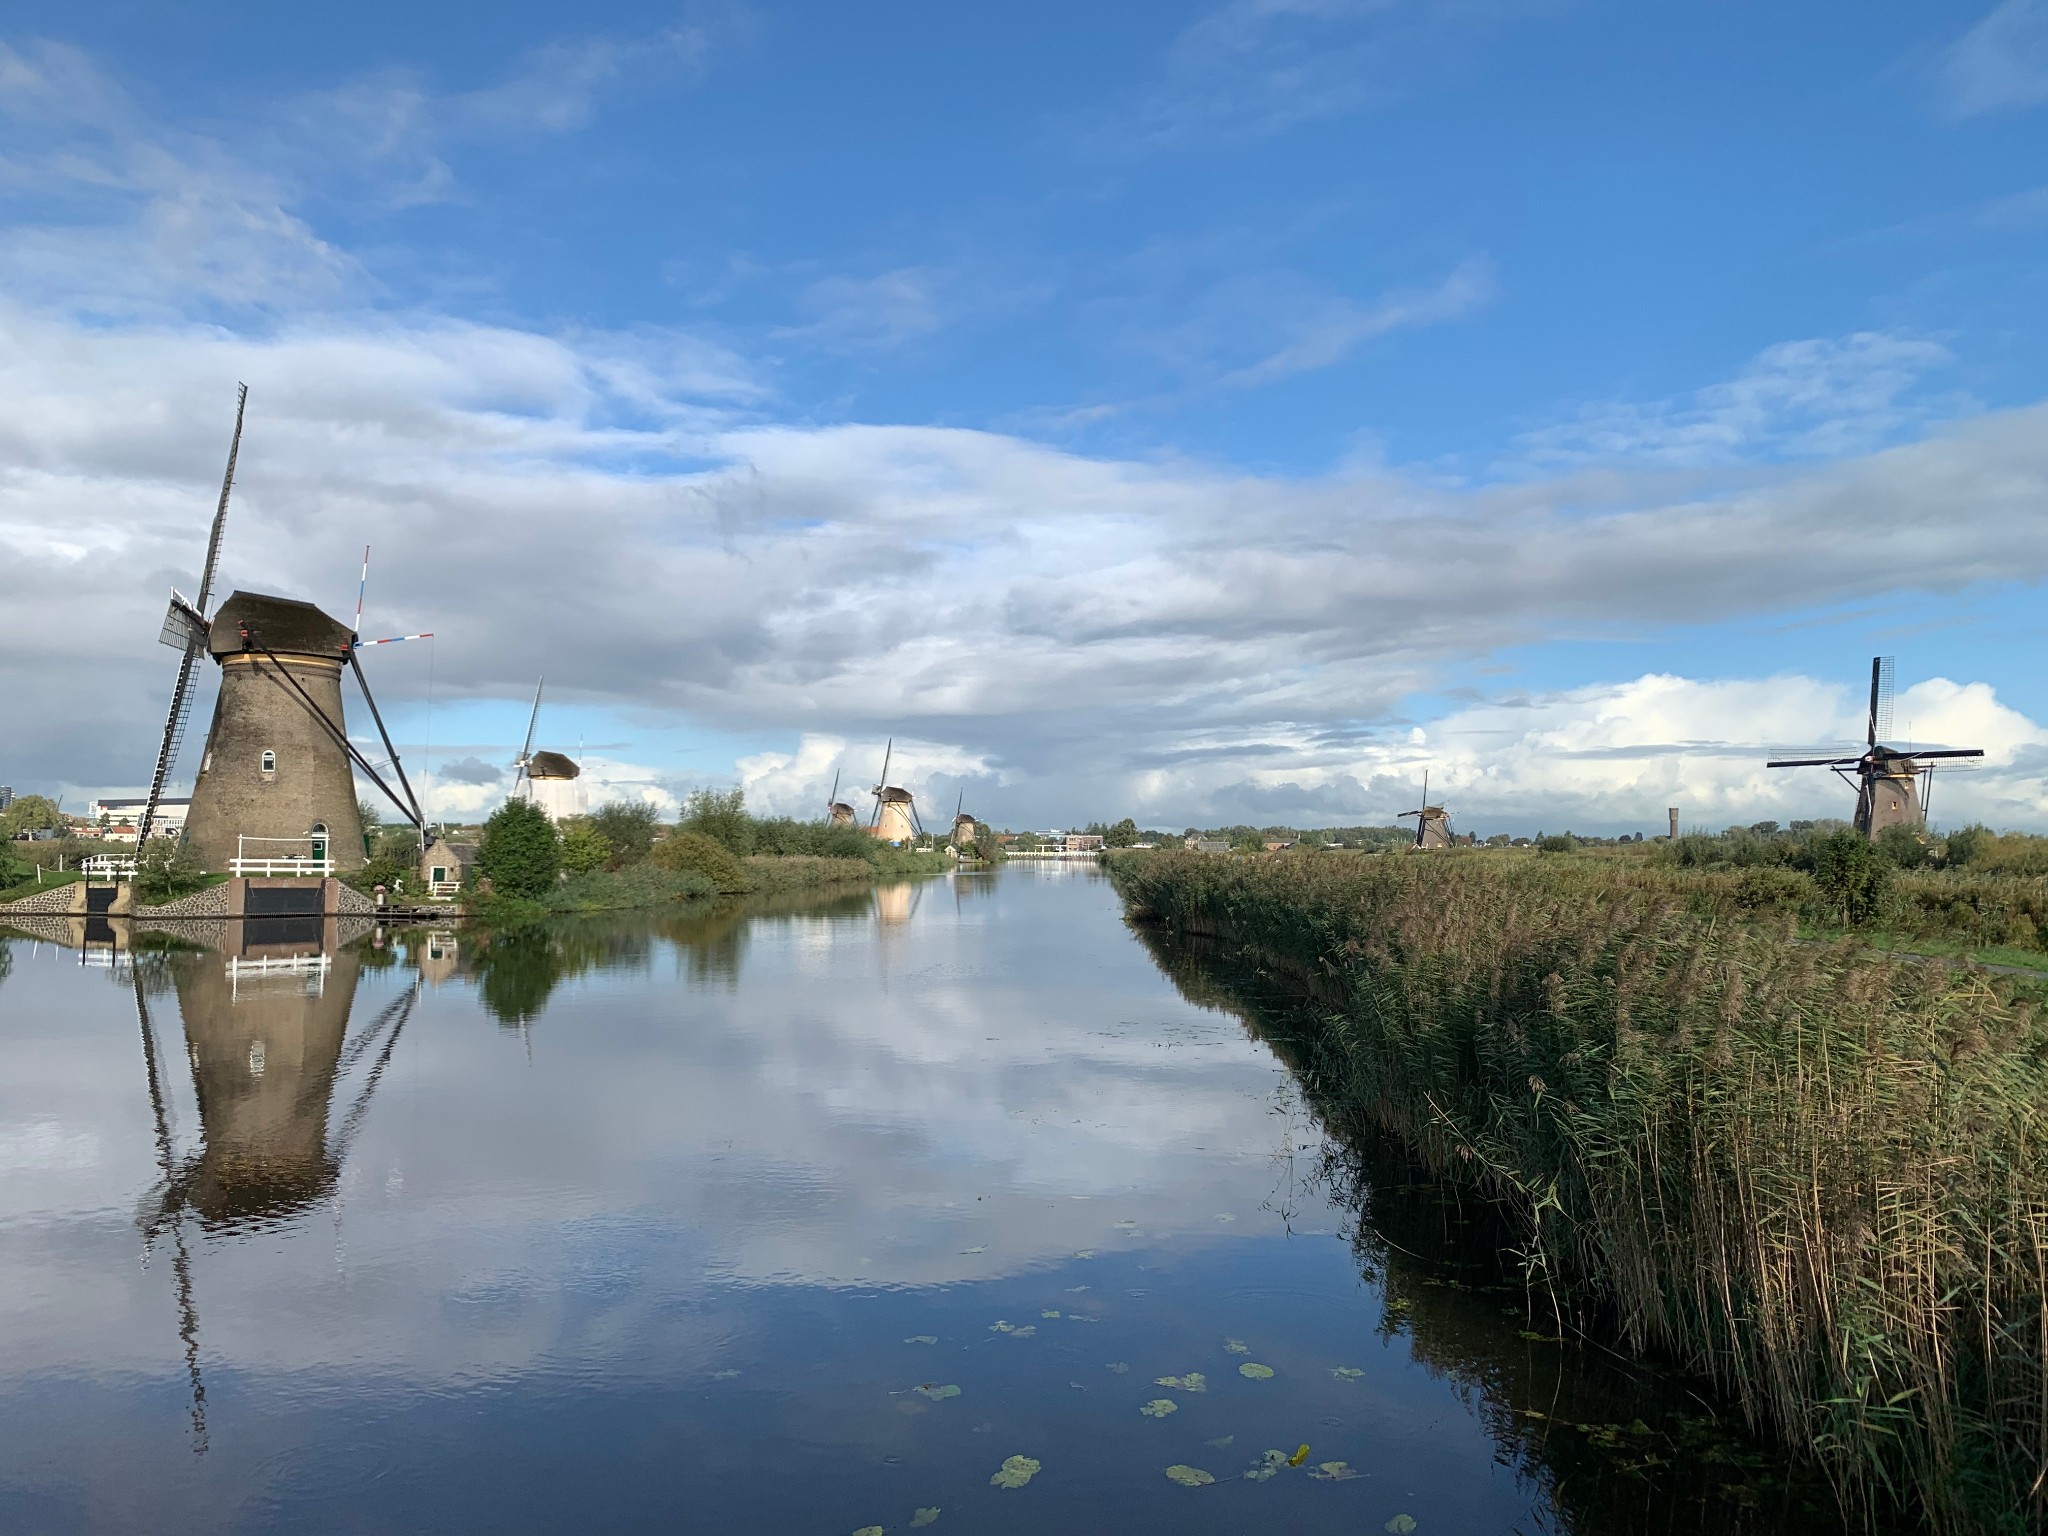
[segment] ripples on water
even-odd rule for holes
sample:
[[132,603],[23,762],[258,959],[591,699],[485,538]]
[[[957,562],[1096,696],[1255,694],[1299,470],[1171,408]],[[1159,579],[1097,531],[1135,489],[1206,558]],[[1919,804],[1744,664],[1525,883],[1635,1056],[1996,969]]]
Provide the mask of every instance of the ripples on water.
[[837,898],[569,924],[496,938],[211,930],[212,947],[133,950],[123,924],[0,941],[0,1531],[494,1531],[1379,1532],[1828,1530],[1811,1488],[1718,1425],[1708,1404],[1593,1351],[1548,1340],[1491,1258],[1494,1240],[1378,1148],[1330,1147],[1283,1066],[1227,1012],[1189,1002],[1126,930],[1093,871],[1015,869]]

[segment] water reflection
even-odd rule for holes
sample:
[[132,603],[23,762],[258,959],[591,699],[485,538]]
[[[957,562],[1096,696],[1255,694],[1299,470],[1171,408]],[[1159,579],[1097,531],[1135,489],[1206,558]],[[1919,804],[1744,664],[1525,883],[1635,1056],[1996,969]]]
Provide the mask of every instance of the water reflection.
[[[550,924],[523,933],[227,931],[195,944],[129,932],[108,964],[18,947],[0,998],[0,1332],[0,1529],[194,1532],[377,1529],[518,1532],[604,1529],[903,1530],[919,1508],[944,1508],[942,1529],[1354,1533],[1409,1515],[1430,1532],[1635,1531],[1647,1510],[1677,1531],[1761,1531],[1729,1494],[1702,1501],[1630,1447],[1635,1415],[1662,1434],[1668,1420],[1534,1332],[1521,1299],[1429,1238],[1476,1230],[1377,1167],[1348,1176],[1273,1050],[1248,1035],[1229,989],[1186,970],[1187,1001],[1120,928],[1113,899],[1087,869],[1011,869],[906,887]],[[1310,1465],[1257,1481],[1234,1476],[1306,1440]],[[989,1479],[1014,1454],[1044,1464],[1029,1487],[1004,1491]],[[1783,1514],[1766,1463],[1751,1508]],[[1205,1468],[1215,1486],[1178,1487],[1166,1467]],[[1570,1422],[1577,1452],[1534,1431]]]

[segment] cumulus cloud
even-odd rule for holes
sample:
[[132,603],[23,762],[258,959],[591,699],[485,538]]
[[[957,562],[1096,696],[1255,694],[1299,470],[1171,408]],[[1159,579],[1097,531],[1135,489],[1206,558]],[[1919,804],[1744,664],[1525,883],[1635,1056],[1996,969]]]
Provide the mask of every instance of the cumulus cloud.
[[[1909,590],[2048,576],[2048,408],[1990,414],[1875,454],[1729,479],[1620,473],[1452,491],[1381,472],[1308,480],[1084,456],[992,432],[900,426],[795,427],[752,419],[744,380],[686,338],[554,337],[500,327],[375,319],[302,325],[253,340],[209,328],[96,326],[0,311],[0,546],[19,578],[0,620],[0,683],[33,731],[17,776],[134,781],[88,765],[148,761],[170,662],[153,643],[167,586],[193,580],[212,506],[235,378],[251,382],[251,417],[224,557],[225,583],[347,604],[363,543],[389,554],[374,577],[380,628],[433,631],[442,695],[521,697],[544,671],[556,698],[680,714],[716,729],[934,742],[1069,795],[1072,815],[1109,805],[1194,752],[1250,763],[1275,745],[1382,719],[1448,664],[1586,625],[1694,623]],[[401,699],[417,685],[395,667],[378,685]]]

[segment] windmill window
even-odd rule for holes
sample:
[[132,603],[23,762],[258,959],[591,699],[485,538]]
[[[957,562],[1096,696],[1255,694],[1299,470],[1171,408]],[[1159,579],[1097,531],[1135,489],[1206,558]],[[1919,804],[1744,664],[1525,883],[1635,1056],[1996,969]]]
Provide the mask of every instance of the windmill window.
[[276,754],[274,750],[266,749],[261,753],[261,771],[267,777],[275,774],[276,768]]

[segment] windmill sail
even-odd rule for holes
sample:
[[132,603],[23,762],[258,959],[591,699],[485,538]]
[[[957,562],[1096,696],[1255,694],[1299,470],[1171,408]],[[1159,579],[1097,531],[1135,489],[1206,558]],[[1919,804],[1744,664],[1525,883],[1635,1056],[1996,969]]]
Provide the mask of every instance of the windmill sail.
[[197,602],[187,606],[174,590],[162,637],[164,643],[182,645],[183,654],[161,740],[146,807],[138,825],[137,851],[147,845],[166,784],[179,753],[193,702],[193,675],[207,636],[205,612],[212,590],[233,483],[248,392],[246,384],[239,384],[236,418],[226,468],[209,539]]
[[1875,657],[1872,662],[1872,670],[1867,738],[1867,744],[1873,748],[1891,736],[1894,693],[1894,657]]
[[530,778],[530,767],[533,755],[533,743],[544,684],[544,674],[538,681],[529,720],[529,724],[521,751],[514,762],[516,772],[512,795],[516,797]]

